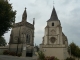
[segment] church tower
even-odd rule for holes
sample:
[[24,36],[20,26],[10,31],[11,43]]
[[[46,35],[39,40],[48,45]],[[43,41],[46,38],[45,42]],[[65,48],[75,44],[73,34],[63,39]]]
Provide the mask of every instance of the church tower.
[[44,44],[63,44],[62,39],[62,29],[60,21],[58,18],[55,8],[53,7],[52,13],[50,18],[47,22],[47,26],[45,27],[45,31],[44,42],[45,40]]
[[45,33],[43,39],[42,44],[40,44],[40,50],[43,51],[46,56],[54,56],[61,60],[63,60],[67,58],[68,57],[67,46],[68,48],[68,43],[67,38],[62,31],[62,29],[60,21],[58,18],[55,8],[54,6],[53,8],[50,19],[47,21],[47,26],[45,28]]

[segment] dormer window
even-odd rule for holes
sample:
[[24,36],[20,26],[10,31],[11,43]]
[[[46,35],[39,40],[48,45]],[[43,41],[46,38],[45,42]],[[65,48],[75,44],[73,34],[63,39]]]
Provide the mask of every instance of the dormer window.
[[52,26],[54,26],[54,23],[52,23]]

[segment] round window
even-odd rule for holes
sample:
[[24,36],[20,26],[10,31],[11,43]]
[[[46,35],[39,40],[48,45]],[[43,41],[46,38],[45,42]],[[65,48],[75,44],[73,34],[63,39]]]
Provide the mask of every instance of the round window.
[[54,43],[56,39],[54,38],[56,37],[51,37],[50,40],[53,44]]

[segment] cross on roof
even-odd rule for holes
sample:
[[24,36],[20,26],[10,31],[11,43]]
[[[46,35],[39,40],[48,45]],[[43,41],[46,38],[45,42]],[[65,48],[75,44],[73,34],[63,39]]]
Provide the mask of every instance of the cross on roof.
[[25,11],[27,9],[25,6]]
[[55,3],[54,2],[54,0],[53,1],[53,8]]

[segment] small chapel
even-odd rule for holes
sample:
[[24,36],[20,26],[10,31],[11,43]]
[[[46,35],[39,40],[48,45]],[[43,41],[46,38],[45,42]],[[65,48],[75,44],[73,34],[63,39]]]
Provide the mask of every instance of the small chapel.
[[46,56],[54,56],[58,58],[59,60],[63,60],[67,58],[68,56],[69,58],[68,49],[68,40],[66,36],[62,31],[62,28],[60,20],[59,20],[54,6],[53,8],[50,19],[48,20],[47,21],[47,26],[45,28],[45,33],[43,37],[42,43],[40,45],[40,51],[42,51],[45,55]]
[[33,20],[33,24],[32,24],[28,22],[27,21],[27,16],[26,7],[25,9],[22,16],[22,21],[17,23],[14,22],[11,32],[10,36],[9,47],[9,51],[12,52],[16,52],[16,54],[20,53],[23,54],[21,55],[25,57],[28,56],[32,56],[33,55],[34,45],[34,18]]

